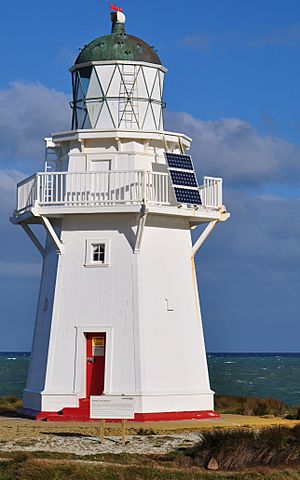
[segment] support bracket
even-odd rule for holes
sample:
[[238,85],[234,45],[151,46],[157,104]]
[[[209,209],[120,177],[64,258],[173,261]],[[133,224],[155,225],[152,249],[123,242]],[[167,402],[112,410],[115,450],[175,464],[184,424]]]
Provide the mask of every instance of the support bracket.
[[183,145],[181,137],[178,137],[178,142],[181,153],[183,155],[185,154],[185,150]]
[[218,220],[216,220],[214,221],[209,223],[204,230],[197,240],[194,244],[192,248],[192,258],[194,258],[197,252],[202,245],[216,226],[218,222]]
[[166,152],[169,152],[169,149],[165,134],[163,132],[162,137],[164,143],[165,149]]
[[59,254],[62,254],[63,252],[63,245],[61,241],[57,235],[51,223],[47,217],[43,216],[41,216],[41,219],[44,226],[46,230],[54,244],[54,245],[57,249]]
[[20,224],[23,229],[32,241],[41,254],[44,259],[45,257],[46,252],[45,249],[40,242],[36,236],[27,224],[23,222],[20,222]]
[[226,210],[224,206],[220,212],[220,218],[209,223],[192,247],[192,258],[194,259],[195,256],[197,252],[202,245],[216,226],[218,222],[223,222],[227,220],[230,216],[230,215]]
[[139,254],[141,250],[142,241],[147,217],[148,213],[148,209],[146,205],[147,204],[143,204],[141,208],[139,217],[138,222],[134,252],[135,254]]

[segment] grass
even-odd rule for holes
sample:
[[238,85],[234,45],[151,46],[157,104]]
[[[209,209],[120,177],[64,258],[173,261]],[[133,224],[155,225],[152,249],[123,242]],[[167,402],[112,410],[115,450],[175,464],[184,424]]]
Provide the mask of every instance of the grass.
[[288,419],[293,420],[300,420],[300,407],[292,407],[290,410],[289,414],[285,417]]
[[5,416],[18,416],[18,412],[22,407],[22,400],[19,399],[15,396],[8,396],[4,397],[0,397],[0,415]]
[[143,436],[149,436],[156,435],[156,433],[153,429],[149,429],[139,428],[135,433],[136,435]]
[[283,402],[279,400],[258,398],[254,397],[241,397],[235,396],[215,395],[215,410],[220,413],[227,414],[235,414],[249,416],[264,416],[271,415],[281,417],[293,414],[295,409],[290,408]]
[[[66,454],[51,452],[17,453],[9,452],[1,454],[0,467],[0,480],[108,480],[205,480],[283,480],[287,479],[300,480],[300,424],[294,427],[287,427],[279,426],[260,430],[246,429],[238,429],[234,430],[220,429],[202,432],[200,441],[195,445],[191,446],[187,445],[168,455],[115,454],[109,453],[82,457],[71,454]],[[218,473],[205,470],[210,458],[215,458],[219,466]]]
[[267,469],[251,470],[240,472],[208,472],[198,467],[178,465],[174,461],[164,465],[161,459],[150,459],[145,463],[145,456],[129,455],[123,463],[114,463],[112,458],[95,462],[54,459],[42,459],[30,454],[19,453],[13,455],[4,461],[0,461],[0,480],[106,480],[226,480],[300,480],[300,469],[285,468],[281,470],[272,471]]
[[224,430],[220,429],[204,432],[199,443],[183,451],[176,452],[166,457],[166,460],[174,459],[181,464],[191,466],[206,467],[211,458],[215,458],[221,470],[228,471],[240,470],[255,467],[300,467],[300,424],[292,428],[280,426],[258,430],[248,429]]

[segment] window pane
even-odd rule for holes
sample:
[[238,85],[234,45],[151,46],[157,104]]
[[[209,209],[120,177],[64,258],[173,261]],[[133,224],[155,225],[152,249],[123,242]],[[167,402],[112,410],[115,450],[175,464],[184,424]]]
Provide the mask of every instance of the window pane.
[[81,84],[81,88],[84,95],[85,98],[88,88],[89,84],[89,80],[91,79],[83,77],[82,77],[80,78]]
[[95,262],[104,263],[105,259],[105,244],[93,244],[92,247],[93,262]]

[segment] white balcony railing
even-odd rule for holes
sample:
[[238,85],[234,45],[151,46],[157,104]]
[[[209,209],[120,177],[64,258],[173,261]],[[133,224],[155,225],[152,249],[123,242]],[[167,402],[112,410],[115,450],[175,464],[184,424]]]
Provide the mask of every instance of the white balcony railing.
[[205,176],[203,179],[203,184],[200,188],[200,192],[202,203],[205,207],[210,208],[218,208],[222,207],[223,203],[222,196],[222,178],[218,178]]
[[30,177],[25,179],[18,183],[17,188],[17,211],[23,210],[29,208],[34,205],[37,198],[36,183],[37,185],[37,175],[33,175]]
[[[133,171],[82,172],[48,172],[38,173],[24,180],[18,184],[17,203],[17,211],[20,213],[29,209],[35,205],[44,206],[100,206],[124,204],[138,205],[143,201],[153,205],[176,205],[168,173],[152,172],[140,170]],[[200,191],[203,207],[217,209],[222,206],[222,180],[217,178],[204,177],[204,184],[200,187]]]

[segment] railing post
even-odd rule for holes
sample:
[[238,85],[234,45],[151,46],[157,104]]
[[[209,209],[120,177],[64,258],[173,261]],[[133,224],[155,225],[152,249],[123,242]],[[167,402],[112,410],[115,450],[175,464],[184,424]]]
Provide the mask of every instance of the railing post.
[[213,208],[219,208],[223,206],[222,199],[222,178],[207,177],[203,177],[202,198],[202,202],[204,207]]
[[18,188],[18,210],[24,207],[24,189],[23,185],[20,185]]
[[142,202],[143,200],[145,204],[147,200],[147,178],[148,172],[144,170],[142,172]]
[[20,188],[21,187],[17,186],[16,199],[17,211],[20,210],[20,198],[19,200],[20,192]]
[[202,193],[203,197],[202,200],[203,206],[206,206],[206,202],[207,204],[206,199],[206,177],[203,177],[203,186]]
[[218,196],[218,207],[222,207],[223,203],[222,192],[222,186],[223,180],[221,179],[219,179],[218,184],[218,191],[219,195]]
[[39,205],[41,202],[41,197],[40,199],[41,193],[41,188],[40,175],[38,172],[36,175],[36,194],[35,203],[36,201]]

